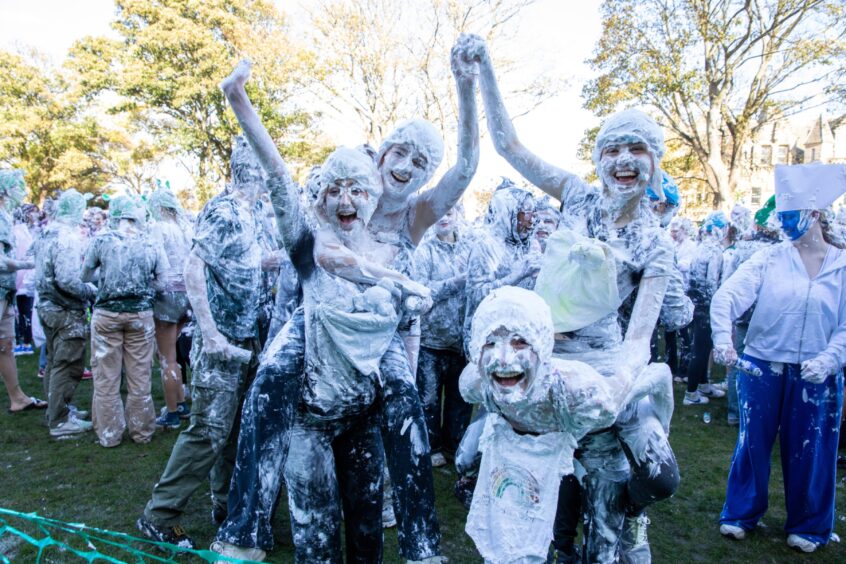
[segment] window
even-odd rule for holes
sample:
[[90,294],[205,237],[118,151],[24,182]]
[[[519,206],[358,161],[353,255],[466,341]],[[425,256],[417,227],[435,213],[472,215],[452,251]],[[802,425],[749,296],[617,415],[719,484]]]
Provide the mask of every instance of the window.
[[764,165],[768,165],[772,164],[772,146],[768,145],[761,146],[760,160],[760,164]]
[[761,187],[751,187],[751,205],[756,206],[761,206]]
[[812,147],[811,152],[810,161],[808,161],[812,163],[816,161],[816,149]]
[[787,145],[779,145],[777,150],[776,161],[779,164],[788,164],[788,160],[789,148]]

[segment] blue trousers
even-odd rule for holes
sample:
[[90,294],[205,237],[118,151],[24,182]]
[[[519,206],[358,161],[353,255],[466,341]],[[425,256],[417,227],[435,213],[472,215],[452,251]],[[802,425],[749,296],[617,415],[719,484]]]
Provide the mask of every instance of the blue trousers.
[[737,372],[738,402],[741,408],[739,433],[729,472],[726,499],[720,518],[720,523],[738,526],[746,530],[752,530],[767,510],[771,452],[777,434],[779,435],[787,514],[785,530],[788,534],[796,534],[818,544],[827,544],[833,530],[838,436],[843,397],[843,373],[828,377],[822,384],[812,384],[801,379],[799,364],[773,363],[746,355],[742,357],[762,369],[763,376],[752,376],[744,372]]

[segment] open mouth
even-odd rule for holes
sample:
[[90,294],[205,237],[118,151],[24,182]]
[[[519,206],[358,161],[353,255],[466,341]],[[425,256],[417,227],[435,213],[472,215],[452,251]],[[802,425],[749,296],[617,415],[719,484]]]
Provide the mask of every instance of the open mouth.
[[351,212],[347,213],[343,212],[336,213],[340,225],[344,227],[348,227],[353,225],[357,219],[357,212]]
[[492,375],[493,380],[499,385],[503,387],[514,387],[525,378],[525,372],[494,372]]
[[614,177],[615,181],[619,184],[626,185],[632,185],[636,183],[639,175],[636,171],[628,170],[623,170],[614,172]]
[[392,178],[397,182],[403,184],[407,184],[410,180],[410,175],[401,174],[394,171],[390,172]]

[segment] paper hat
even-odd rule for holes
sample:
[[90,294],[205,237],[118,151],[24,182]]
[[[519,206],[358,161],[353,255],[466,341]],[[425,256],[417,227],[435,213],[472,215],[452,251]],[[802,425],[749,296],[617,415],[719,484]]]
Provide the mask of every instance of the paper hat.
[[776,211],[780,212],[807,209],[823,209],[829,206],[840,196],[846,192],[846,164],[807,164],[805,165],[775,165],[775,181]]

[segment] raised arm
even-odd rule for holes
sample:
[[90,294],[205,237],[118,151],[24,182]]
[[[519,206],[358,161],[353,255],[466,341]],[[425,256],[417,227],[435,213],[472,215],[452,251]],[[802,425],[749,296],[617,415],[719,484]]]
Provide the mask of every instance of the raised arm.
[[520,142],[499,90],[491,60],[484,40],[477,36],[470,36],[473,41],[467,48],[468,52],[467,57],[479,61],[480,87],[489,131],[497,153],[501,156],[527,180],[554,198],[561,200],[569,182],[573,180],[581,181],[577,176],[548,163],[533,153]]
[[451,51],[451,68],[456,81],[458,100],[458,147],[456,163],[448,170],[435,187],[422,193],[417,199],[410,231],[411,238],[416,244],[421,240],[426,230],[434,224],[456,204],[470,183],[476,171],[479,160],[479,139],[478,116],[475,95],[475,85],[478,72],[476,63],[466,59],[464,46],[470,37],[462,35]]

